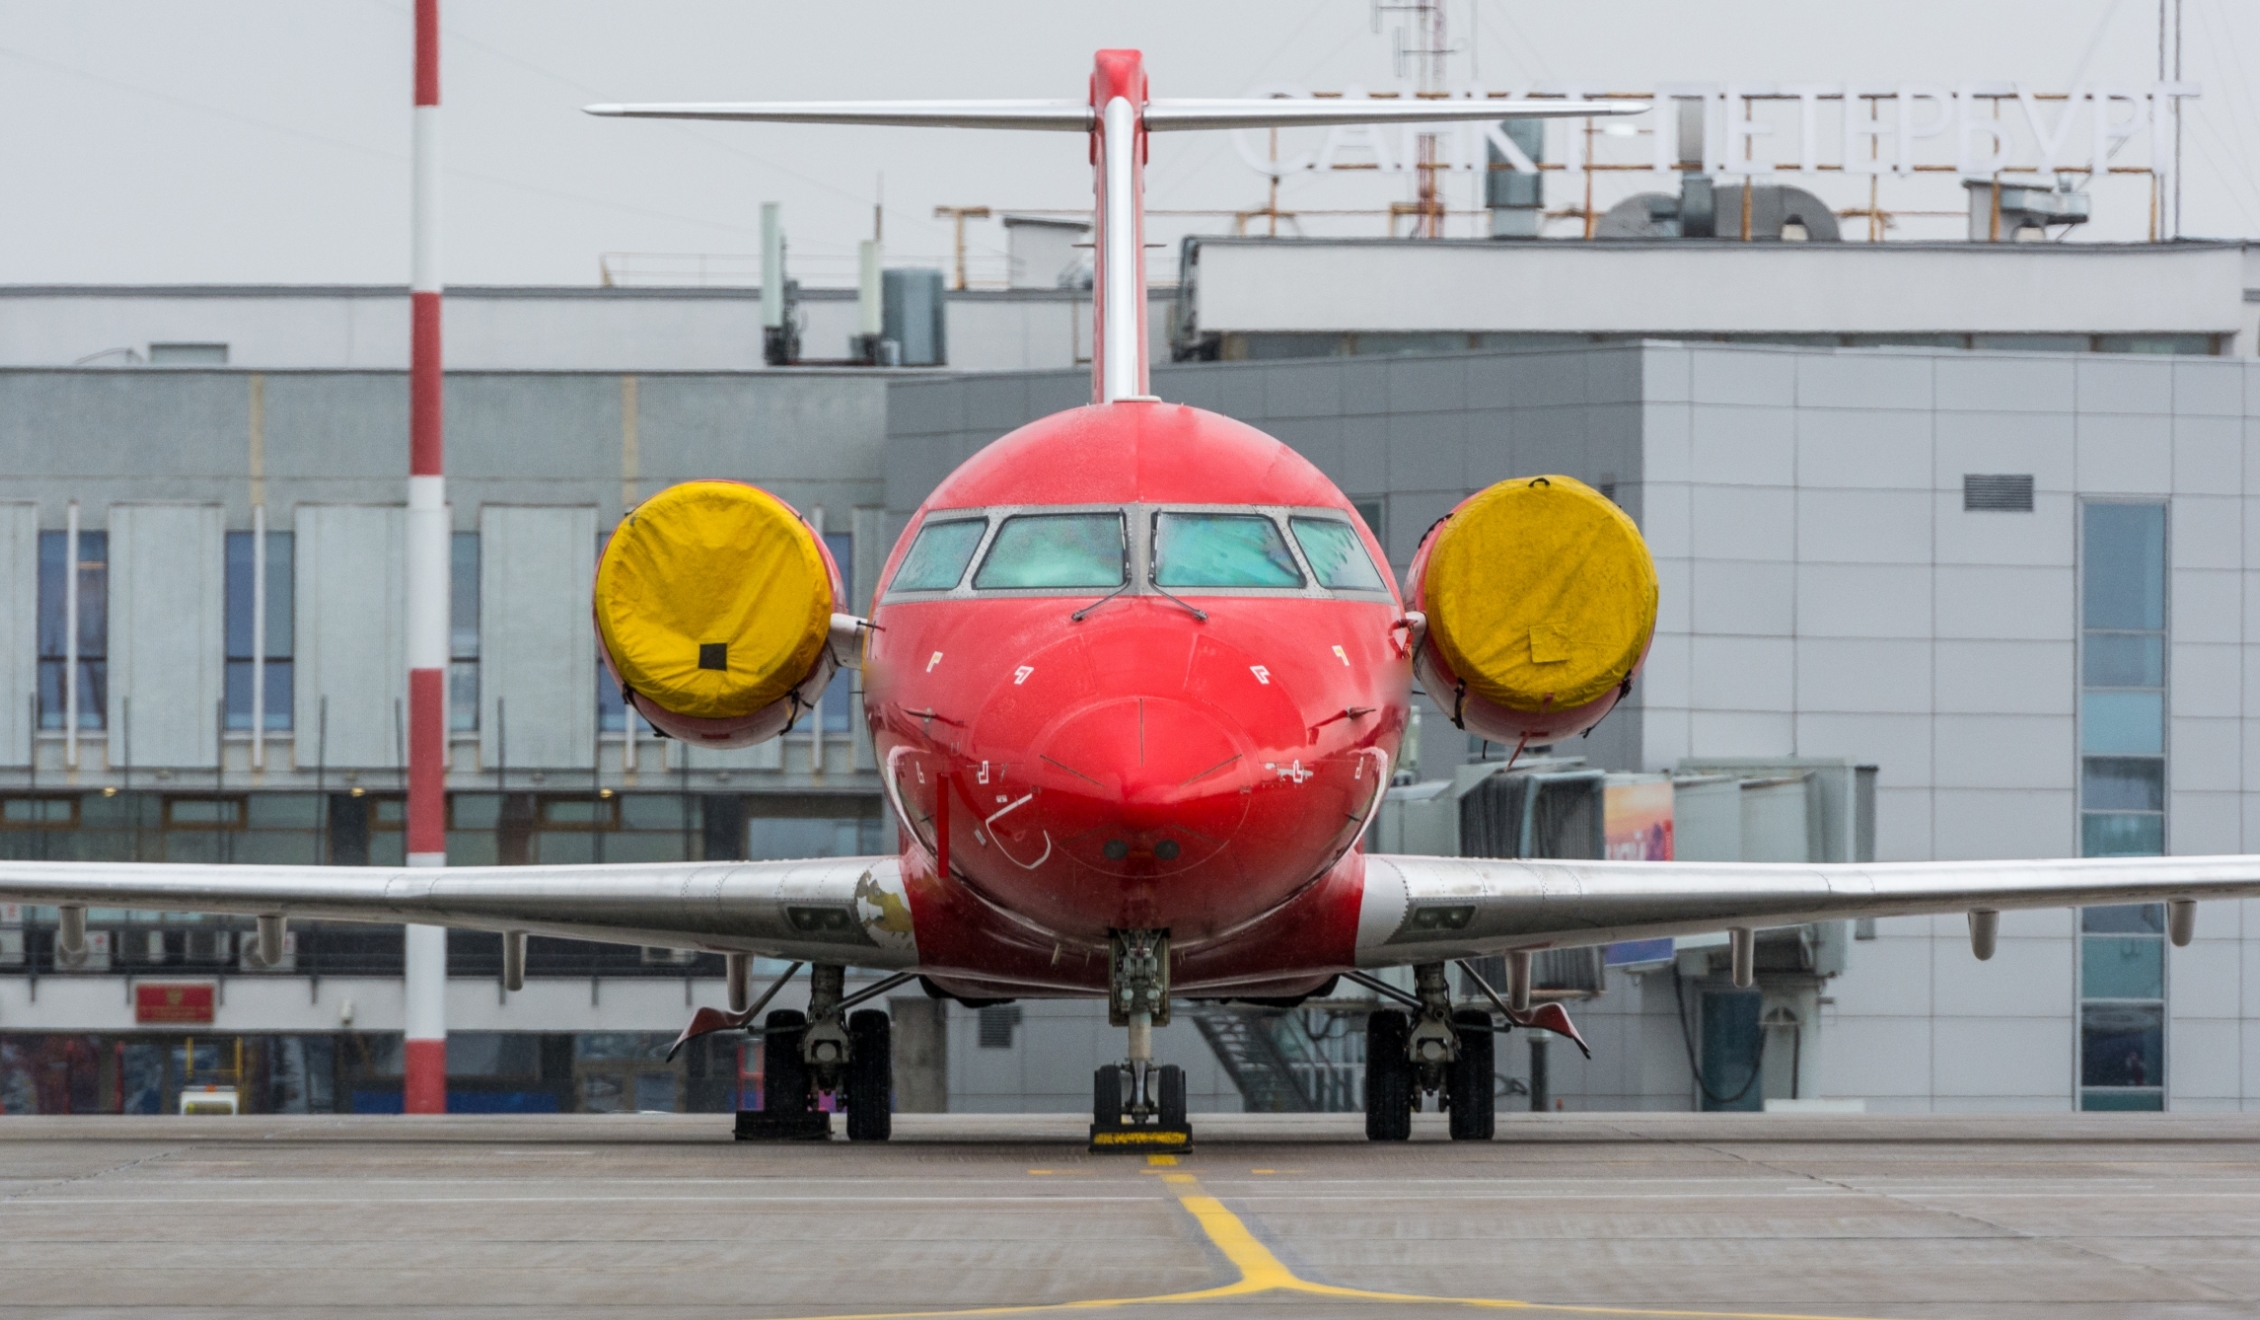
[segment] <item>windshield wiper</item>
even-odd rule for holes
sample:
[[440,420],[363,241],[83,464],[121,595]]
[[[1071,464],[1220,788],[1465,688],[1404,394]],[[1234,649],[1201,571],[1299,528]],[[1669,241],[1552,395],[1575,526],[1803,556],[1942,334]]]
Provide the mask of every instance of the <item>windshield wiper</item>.
[[1191,612],[1197,620],[1205,622],[1208,616],[1205,611],[1174,595],[1163,588],[1156,582],[1152,582],[1153,589],[1159,594],[1176,604]]
[[1120,586],[1099,599],[1071,614],[1071,621],[1080,622],[1085,616],[1129,589],[1131,583],[1126,574],[1125,578]]

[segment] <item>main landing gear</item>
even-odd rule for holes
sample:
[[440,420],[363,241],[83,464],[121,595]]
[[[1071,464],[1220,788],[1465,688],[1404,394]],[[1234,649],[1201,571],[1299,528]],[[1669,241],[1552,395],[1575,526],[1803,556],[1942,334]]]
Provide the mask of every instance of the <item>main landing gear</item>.
[[883,1010],[848,1011],[843,999],[844,967],[819,963],[812,968],[809,1011],[779,1010],[769,1013],[765,1021],[763,1108],[737,1112],[735,1137],[742,1141],[828,1140],[831,1116],[818,1108],[818,1095],[834,1095],[846,1112],[847,1136],[854,1141],[885,1141],[891,1137],[892,1086],[891,1021]]
[[1155,1065],[1152,1060],[1152,1027],[1169,1023],[1169,960],[1167,931],[1115,931],[1110,937],[1109,1024],[1128,1028],[1128,1050],[1125,1062],[1100,1066],[1094,1074],[1094,1104],[1089,1149],[1094,1152],[1171,1152],[1191,1149],[1183,1068],[1172,1065]]
[[1490,1140],[1495,1126],[1493,1025],[1489,1011],[1453,1009],[1443,963],[1430,963],[1415,967],[1416,993],[1421,1007],[1414,1016],[1397,1009],[1377,1009],[1368,1018],[1365,1107],[1367,1136],[1374,1141],[1403,1141],[1410,1137],[1412,1113],[1420,1107],[1423,1095],[1434,1094],[1449,1117],[1450,1137],[1455,1140]]

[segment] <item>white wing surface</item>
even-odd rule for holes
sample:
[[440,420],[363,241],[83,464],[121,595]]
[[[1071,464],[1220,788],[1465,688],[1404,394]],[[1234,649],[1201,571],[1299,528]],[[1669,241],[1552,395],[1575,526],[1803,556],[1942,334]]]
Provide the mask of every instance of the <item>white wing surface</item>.
[[2168,857],[1880,864],[1675,863],[1493,859],[1370,855],[1357,944],[1360,966],[1373,968],[1529,950],[1710,933],[1732,928],[1769,928],[1840,919],[2076,906],[2260,897],[2260,856]]
[[891,856],[784,861],[460,868],[386,868],[39,862],[0,862],[0,901],[384,923],[412,923],[721,952],[747,952],[796,961],[845,963],[882,970],[916,966],[917,954],[898,858]]

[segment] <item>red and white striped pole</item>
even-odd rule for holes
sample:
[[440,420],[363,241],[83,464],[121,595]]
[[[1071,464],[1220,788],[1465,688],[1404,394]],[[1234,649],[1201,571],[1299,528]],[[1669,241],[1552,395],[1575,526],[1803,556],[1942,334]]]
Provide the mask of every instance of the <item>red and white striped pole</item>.
[[[450,528],[444,473],[440,247],[439,28],[438,0],[416,0],[412,150],[411,357],[407,553],[408,772],[407,863],[413,867],[445,866],[446,670],[448,660]],[[404,1108],[409,1114],[446,1112],[446,930],[413,925],[406,927]]]

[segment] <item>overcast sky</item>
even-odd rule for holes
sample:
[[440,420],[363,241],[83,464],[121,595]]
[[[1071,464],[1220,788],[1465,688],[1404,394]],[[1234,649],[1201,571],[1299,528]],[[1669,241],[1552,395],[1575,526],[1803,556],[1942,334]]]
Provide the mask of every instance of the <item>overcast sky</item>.
[[[1093,48],[1142,47],[1157,95],[1233,95],[1269,82],[1327,90],[1393,86],[1391,16],[1374,33],[1372,0],[1140,0],[1101,5],[1049,0],[904,0],[787,4],[758,0],[443,0],[447,278],[454,283],[594,283],[601,253],[748,254],[758,251],[758,204],[783,202],[800,274],[817,283],[844,282],[883,177],[890,258],[944,260],[950,237],[936,204],[1065,209],[1089,204],[1082,144],[1064,135],[600,121],[577,113],[587,101],[1082,95]],[[406,279],[409,10],[407,0],[0,0],[0,282],[400,282]],[[1454,39],[1476,33],[1472,70],[1493,90],[1552,80],[1637,92],[1667,81],[2018,81],[2057,92],[2079,79],[2146,87],[2156,74],[2159,0],[1550,0],[1445,0]],[[2204,85],[2185,122],[2185,233],[2260,238],[2260,7],[2254,0],[2184,0],[2184,78]],[[1233,210],[1262,205],[1265,185],[1221,134],[1159,138],[1152,152],[1150,205],[1160,210]],[[1404,179],[1338,175],[1290,180],[1284,201],[1308,211],[1378,207],[1410,195]],[[2127,189],[2099,200],[2095,236],[2141,238],[2148,206]],[[971,227],[975,258],[1003,250],[994,221]],[[1381,219],[1312,220],[1312,228],[1379,233]],[[1158,238],[1228,218],[1159,220]],[[1957,224],[1909,217],[1907,231],[1950,236]],[[1465,51],[1451,61],[1455,86],[1472,72]],[[1626,175],[1613,196],[1653,180]],[[1551,181],[1550,205],[1575,200]]]

